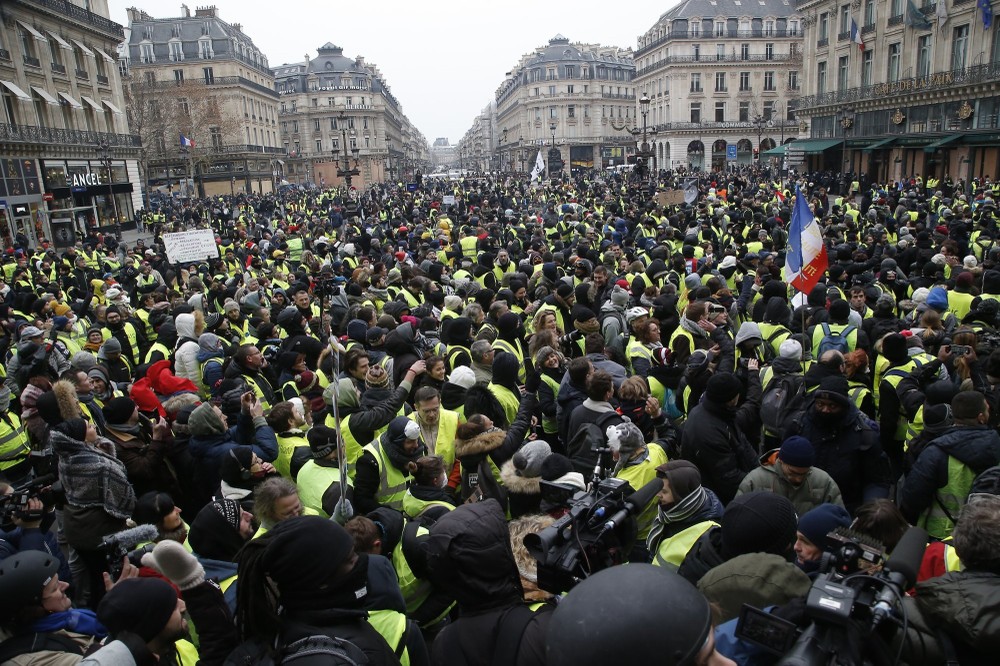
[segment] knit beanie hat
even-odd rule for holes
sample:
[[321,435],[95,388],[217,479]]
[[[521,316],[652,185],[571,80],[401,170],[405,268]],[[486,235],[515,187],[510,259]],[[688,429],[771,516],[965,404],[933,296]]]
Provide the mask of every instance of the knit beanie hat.
[[[330,387],[336,389],[336,401],[339,406],[345,408],[351,408],[359,406],[357,391],[353,381],[349,378],[342,378],[336,383],[331,383]],[[327,398],[326,391],[323,398]],[[328,399],[328,404],[331,404]]]
[[846,320],[850,313],[850,305],[846,300],[838,299],[831,303],[829,310],[830,319],[838,321],[842,321]]
[[905,362],[908,357],[906,337],[898,333],[893,333],[883,338],[882,343],[882,355],[892,363],[898,363]]
[[628,304],[630,295],[628,291],[616,285],[612,290],[610,297],[610,299],[613,305],[624,308]]
[[510,335],[516,333],[517,329],[521,322],[520,318],[515,312],[507,312],[498,319],[497,326],[499,332],[506,335]]
[[52,308],[53,312],[56,316],[67,316],[73,309],[68,305],[60,303],[56,303]]
[[798,522],[798,529],[811,543],[825,551],[830,549],[831,545],[827,538],[827,534],[838,527],[850,527],[852,520],[851,516],[844,507],[828,503],[824,503],[814,508],[803,515]]
[[234,300],[228,298],[223,305],[223,310],[225,314],[231,311],[236,311],[238,312],[240,308],[238,303]]
[[81,418],[72,418],[61,422],[54,426],[52,429],[70,438],[79,442],[85,441],[86,436],[87,422]]
[[102,381],[109,384],[110,380],[107,370],[101,366],[95,366],[88,371],[87,374],[89,379]]
[[828,376],[821,380],[818,388],[814,394],[815,399],[824,399],[829,400],[838,404],[845,409],[849,409],[852,405],[849,395],[849,385],[845,377],[839,376]]
[[116,338],[112,337],[104,341],[103,345],[101,346],[101,350],[105,352],[105,354],[112,353],[119,353],[123,350],[121,344]]
[[469,389],[476,384],[476,379],[475,372],[467,366],[458,366],[449,375],[449,382],[465,389]]
[[552,481],[574,470],[572,463],[566,456],[557,453],[553,453],[544,458],[541,464],[540,472],[542,480]]
[[512,459],[516,475],[524,477],[537,478],[541,475],[542,467],[545,460],[551,453],[551,448],[547,442],[540,440],[534,440],[527,443],[515,453]]
[[169,494],[155,491],[151,491],[144,494],[137,499],[132,515],[133,521],[139,525],[147,524],[157,525],[168,515],[174,511],[175,505]]
[[235,446],[222,456],[219,473],[221,480],[234,487],[246,487],[251,468],[253,464],[253,450],[251,446]]
[[779,348],[779,356],[782,358],[789,359],[800,360],[802,356],[802,345],[796,340],[789,338],[782,342]]
[[725,404],[742,393],[742,384],[737,376],[731,373],[725,372],[717,372],[707,381],[705,392],[706,397],[716,403],[721,404]]
[[626,420],[620,424],[609,426],[606,430],[606,435],[609,446],[613,451],[618,451],[622,457],[626,458],[645,445],[645,440],[641,431],[635,424],[628,420]]
[[145,577],[122,580],[116,583],[100,602],[97,611],[97,617],[113,636],[126,631],[137,635],[147,644],[162,632],[177,606],[178,597],[176,592],[170,584],[158,578]]
[[69,323],[69,319],[64,316],[55,316],[52,321],[54,330],[60,330]]
[[71,359],[71,367],[74,369],[86,372],[98,365],[96,358],[91,352],[81,351],[74,354]]
[[224,424],[211,403],[203,403],[196,408],[191,414],[188,420],[191,435],[195,437],[205,437],[224,433],[226,429]]
[[741,495],[732,500],[725,510],[722,521],[722,556],[728,560],[743,554],[754,553],[770,553],[787,557],[796,538],[797,518],[794,506],[786,497],[767,491],[758,491]]
[[136,408],[136,403],[131,399],[127,397],[116,397],[107,402],[102,409],[105,419],[108,424],[115,425],[125,424],[133,414]]
[[300,394],[304,393],[313,389],[317,383],[317,375],[308,369],[294,376],[294,380],[296,387]]
[[792,436],[785,440],[782,444],[779,450],[778,457],[782,462],[794,467],[805,468],[812,467],[815,462],[815,451],[813,445],[807,438],[800,436]]
[[573,287],[568,284],[564,282],[560,282],[559,286],[557,287],[556,292],[558,296],[564,299],[570,296],[573,292]]
[[389,379],[388,374],[384,368],[377,364],[375,365],[370,365],[365,378],[365,383],[367,388],[384,388],[388,385]]
[[666,479],[669,483],[675,502],[682,500],[701,487],[701,475],[696,465],[687,460],[674,460],[656,467],[657,476]]
[[332,452],[337,444],[337,430],[324,425],[315,425],[307,431],[307,439],[309,446],[314,458],[324,458]]

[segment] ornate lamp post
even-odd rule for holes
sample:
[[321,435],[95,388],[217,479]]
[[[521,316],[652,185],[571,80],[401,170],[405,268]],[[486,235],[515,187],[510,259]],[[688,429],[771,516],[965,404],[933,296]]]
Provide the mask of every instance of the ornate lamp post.
[[107,172],[108,196],[111,200],[114,217],[115,234],[117,239],[121,241],[121,236],[120,217],[118,211],[117,202],[113,192],[112,159],[110,145],[106,142],[101,142],[98,146],[101,164]]
[[[342,168],[338,168],[337,173],[339,177],[344,178],[349,189],[352,185],[352,177],[360,174],[358,157],[361,149],[356,145],[349,149],[354,156],[354,168],[351,167],[349,156],[346,115],[343,111],[338,115],[341,125],[343,147],[342,156],[343,160],[342,164]],[[356,139],[356,131],[352,128],[350,134],[352,140]],[[336,158],[336,150],[334,154]]]

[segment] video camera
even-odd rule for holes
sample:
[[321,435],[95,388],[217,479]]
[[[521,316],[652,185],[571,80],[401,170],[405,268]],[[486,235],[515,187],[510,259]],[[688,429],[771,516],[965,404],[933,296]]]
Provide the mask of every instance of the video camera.
[[[56,475],[49,474],[34,479],[13,489],[11,493],[4,495],[0,495],[0,523],[9,524],[14,517],[24,521],[40,520],[45,509],[54,506],[59,489]],[[40,499],[44,508],[40,511],[28,511],[28,504],[31,499]]]
[[828,537],[842,544],[831,557],[823,557],[822,574],[814,582],[805,600],[805,615],[810,623],[801,631],[795,623],[747,605],[743,605],[736,631],[736,636],[783,658],[777,663],[783,666],[814,666],[822,664],[856,664],[865,663],[864,650],[875,651],[892,637],[895,627],[879,630],[886,619],[897,625],[905,625],[905,611],[901,611],[902,597],[915,583],[928,539],[927,531],[912,526],[904,535],[881,571],[873,572],[881,561],[881,549],[846,530],[833,531]]
[[[152,550],[154,540],[158,538],[159,532],[154,525],[144,524],[105,536],[100,543],[99,549],[104,552],[110,575],[113,580],[117,580],[123,569],[123,560],[127,555],[132,565],[140,566],[142,555]],[[150,542],[147,546],[136,549],[139,543]]]
[[625,562],[637,536],[637,524],[635,518],[653,499],[662,488],[662,481],[656,478],[635,492],[625,480],[610,478],[599,481],[590,491],[580,491],[574,495],[567,514],[541,532],[525,535],[524,544],[530,554],[537,560],[538,584],[540,588],[555,593],[565,592],[582,580],[598,571]]

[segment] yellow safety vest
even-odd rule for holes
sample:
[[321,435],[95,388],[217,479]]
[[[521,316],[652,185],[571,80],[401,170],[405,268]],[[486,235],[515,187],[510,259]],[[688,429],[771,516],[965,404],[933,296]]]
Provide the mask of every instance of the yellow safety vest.
[[[627,481],[634,490],[638,490],[651,481],[656,478],[656,468],[668,462],[667,454],[661,446],[654,443],[646,444],[648,455],[646,459],[636,464],[626,466],[614,474],[615,478]],[[657,515],[658,505],[655,498],[644,508],[637,518],[638,532],[638,538],[644,542],[649,533]]]
[[720,527],[719,523],[712,521],[704,521],[691,526],[672,536],[663,540],[660,544],[652,562],[653,566],[660,566],[675,571],[679,568],[695,543],[705,532],[714,527]]
[[20,466],[24,467],[23,472],[27,473],[28,469],[27,463],[31,452],[29,441],[19,417],[12,411],[8,411],[0,420],[0,472],[6,472]]
[[389,462],[382,449],[381,440],[376,440],[366,445],[364,449],[372,454],[378,466],[380,475],[380,484],[376,494],[376,501],[381,505],[398,510],[402,510],[402,502],[409,482],[412,477],[398,469]]
[[[542,415],[542,420],[543,432],[547,434],[558,433],[558,422],[556,417]],[[541,380],[548,385],[552,391],[555,398],[558,398],[560,383],[545,373],[541,373]]]
[[457,429],[460,419],[460,413],[441,407],[438,423],[437,436],[434,454],[442,456],[445,466],[446,472],[450,473],[455,461],[455,441]]
[[519,364],[518,377],[519,383],[523,384],[526,379],[526,371],[523,352],[522,352],[519,344],[515,345],[499,338],[493,342],[492,348],[495,350],[512,354],[517,358]]
[[290,467],[292,457],[296,448],[304,447],[309,449],[309,444],[304,433],[300,432],[300,434],[288,436],[284,436],[276,434],[276,438],[278,443],[278,457],[274,460],[273,464],[275,468],[284,478],[291,479],[292,477]]
[[[323,466],[317,464],[315,460],[310,460],[304,464],[296,478],[296,483],[300,500],[304,506],[316,511],[318,515],[328,518],[329,516],[322,507],[322,496],[333,483],[343,483],[340,468]],[[347,478],[347,485],[352,486],[351,479]]]
[[487,387],[498,401],[504,410],[508,425],[513,423],[520,405],[520,398],[507,388],[490,382]]

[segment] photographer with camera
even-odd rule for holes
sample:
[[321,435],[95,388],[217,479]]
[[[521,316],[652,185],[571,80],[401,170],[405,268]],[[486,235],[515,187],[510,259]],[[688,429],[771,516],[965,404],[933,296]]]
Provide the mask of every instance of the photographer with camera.
[[32,550],[39,551],[59,559],[59,573],[63,580],[71,582],[71,573],[68,562],[58,544],[55,532],[50,530],[56,519],[54,498],[50,487],[54,477],[48,476],[39,478],[18,488],[0,481],[0,561],[17,553]]

